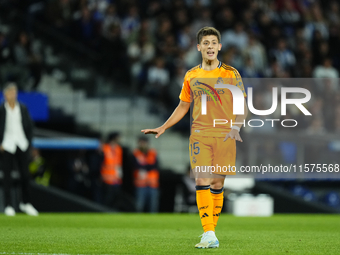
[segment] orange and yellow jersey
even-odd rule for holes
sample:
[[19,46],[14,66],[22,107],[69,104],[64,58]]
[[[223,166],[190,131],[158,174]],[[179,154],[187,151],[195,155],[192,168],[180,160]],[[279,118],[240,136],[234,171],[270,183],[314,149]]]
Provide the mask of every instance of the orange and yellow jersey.
[[[200,64],[187,72],[185,76],[181,92],[179,97],[181,101],[193,103],[191,109],[192,116],[191,135],[218,137],[224,137],[230,130],[230,121],[235,122],[236,117],[233,113],[233,99],[232,94],[229,89],[215,88],[215,84],[227,84],[237,86],[243,92],[244,98],[246,95],[241,77],[239,73],[236,69],[221,62],[216,69],[210,71],[204,70]],[[202,105],[201,98],[202,94],[206,94],[206,115],[202,115]],[[227,120],[228,124],[218,124],[214,126],[214,120],[219,119]]]

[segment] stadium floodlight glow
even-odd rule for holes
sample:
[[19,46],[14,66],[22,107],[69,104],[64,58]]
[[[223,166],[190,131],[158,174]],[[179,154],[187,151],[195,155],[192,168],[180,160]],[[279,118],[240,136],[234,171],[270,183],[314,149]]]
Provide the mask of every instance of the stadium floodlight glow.
[[[294,87],[281,87],[281,115],[286,115],[286,109],[288,104],[292,104],[296,105],[301,112],[305,115],[312,115],[302,104],[307,102],[311,99],[311,95],[310,91],[304,88]],[[240,88],[234,85],[226,84],[215,84],[215,89],[227,89],[231,92],[233,100],[233,115],[244,115],[244,97],[242,92]],[[250,87],[247,89],[248,93],[248,105],[249,111],[255,115],[262,116],[273,114],[277,108],[278,102],[278,92],[277,88],[273,88],[272,99],[272,105],[270,109],[264,110],[258,110],[254,108],[253,103],[253,88]],[[207,112],[207,94],[202,94],[201,99],[201,114],[206,116]],[[290,99],[286,98],[287,93],[300,93],[305,95],[305,98],[294,99]]]

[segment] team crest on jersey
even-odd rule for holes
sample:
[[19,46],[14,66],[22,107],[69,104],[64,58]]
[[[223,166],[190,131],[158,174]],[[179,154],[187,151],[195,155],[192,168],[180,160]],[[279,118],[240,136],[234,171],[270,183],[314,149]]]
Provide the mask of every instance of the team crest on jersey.
[[224,84],[223,79],[222,77],[218,77],[218,79],[216,83],[217,84]]
[[199,86],[201,84],[197,79],[196,82],[192,85],[195,86]]
[[194,158],[193,156],[192,162],[194,165],[197,161],[195,157]]

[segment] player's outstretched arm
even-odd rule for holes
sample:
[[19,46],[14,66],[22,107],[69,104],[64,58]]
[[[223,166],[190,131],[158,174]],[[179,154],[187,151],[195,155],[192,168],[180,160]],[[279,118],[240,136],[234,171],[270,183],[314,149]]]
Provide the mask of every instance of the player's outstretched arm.
[[180,100],[180,102],[179,104],[174,111],[167,121],[161,126],[157,128],[151,129],[144,129],[140,131],[144,133],[145,134],[156,134],[155,138],[156,137],[157,138],[165,132],[165,130],[171,127],[177,123],[183,118],[190,108],[190,104],[191,103]]
[[[240,135],[238,130],[234,129],[231,129],[231,130],[226,136],[224,140],[225,142],[228,138],[235,139],[237,141],[243,142],[243,141]],[[246,105],[246,101],[244,98],[244,107],[245,111],[243,115],[237,115],[235,121],[235,123],[243,123],[247,116],[248,112],[247,103]],[[242,124],[233,124],[233,126],[236,126],[240,128],[242,127]]]

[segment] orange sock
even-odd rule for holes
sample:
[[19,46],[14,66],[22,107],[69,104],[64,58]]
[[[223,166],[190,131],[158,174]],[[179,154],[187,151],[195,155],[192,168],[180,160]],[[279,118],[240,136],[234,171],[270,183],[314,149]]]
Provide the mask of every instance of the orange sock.
[[213,214],[213,201],[212,196],[210,190],[210,185],[205,185],[207,186],[196,186],[196,196],[197,204],[202,225],[204,232],[211,231],[215,231],[214,227]]
[[213,201],[213,219],[214,227],[216,228],[217,223],[223,206],[224,199],[224,195],[223,188],[221,189],[210,189]]

